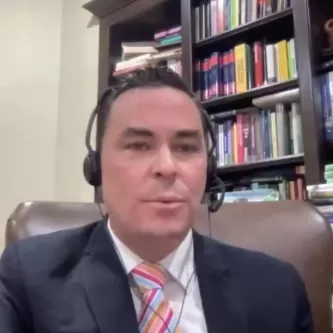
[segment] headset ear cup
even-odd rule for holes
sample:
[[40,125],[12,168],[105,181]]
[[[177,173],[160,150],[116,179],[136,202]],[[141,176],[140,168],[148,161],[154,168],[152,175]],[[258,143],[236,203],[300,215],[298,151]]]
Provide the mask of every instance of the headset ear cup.
[[215,155],[217,142],[216,144],[216,135],[213,123],[212,122],[209,115],[205,109],[201,108],[200,108],[204,124],[207,129],[208,139],[210,140],[208,149],[207,164],[206,186],[205,191],[206,193],[210,193],[215,183],[215,179],[217,172],[217,160]]
[[98,152],[94,151],[90,151],[86,157],[85,158],[83,164],[83,170],[84,176],[86,180],[90,185],[94,187],[98,187],[101,186],[101,168],[100,155]]
[[206,189],[206,193],[210,192],[212,187],[214,184],[214,179],[216,175],[217,167],[216,162],[217,164],[216,159],[214,155],[210,153],[208,156],[207,167]]

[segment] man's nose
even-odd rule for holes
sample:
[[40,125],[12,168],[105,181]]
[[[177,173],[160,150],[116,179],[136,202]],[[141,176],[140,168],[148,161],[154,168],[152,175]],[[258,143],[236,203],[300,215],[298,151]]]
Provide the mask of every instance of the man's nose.
[[153,167],[153,171],[156,176],[161,177],[173,177],[176,173],[176,162],[172,152],[169,147],[163,147],[157,152]]

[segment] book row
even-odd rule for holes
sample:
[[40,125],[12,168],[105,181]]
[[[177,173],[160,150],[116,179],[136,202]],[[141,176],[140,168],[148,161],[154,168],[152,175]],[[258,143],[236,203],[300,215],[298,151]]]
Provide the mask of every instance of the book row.
[[304,187],[305,182],[303,177],[299,177],[292,180],[283,179],[279,180],[269,180],[265,182],[261,181],[258,183],[255,182],[251,184],[250,189],[245,188],[225,192],[225,198],[224,203],[231,203],[239,201],[255,202],[260,201],[267,201],[290,200],[305,200],[306,198],[305,185]]
[[194,24],[195,28],[195,40],[198,41],[236,28],[247,23],[257,20],[290,7],[290,0],[269,0],[265,1],[253,0],[202,0],[195,8],[194,12],[195,20]]
[[301,127],[300,110],[298,102],[289,104],[277,104],[274,109],[264,110],[252,107],[246,109],[236,110],[210,115],[215,125],[217,140],[217,160],[220,167],[261,161],[267,159],[271,159],[303,153],[303,144]]
[[229,50],[222,52],[215,52],[208,57],[202,59],[198,59],[195,64],[195,83],[197,96],[203,101],[218,97],[242,93],[252,89],[266,85],[297,78],[298,75],[296,62],[294,38],[287,40],[282,40],[275,43],[267,43],[263,41],[259,41],[255,42],[251,45],[242,43]]

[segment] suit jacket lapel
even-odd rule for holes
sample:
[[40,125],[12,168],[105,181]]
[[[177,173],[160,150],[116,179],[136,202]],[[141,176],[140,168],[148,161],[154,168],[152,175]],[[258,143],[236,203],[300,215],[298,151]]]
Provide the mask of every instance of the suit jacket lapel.
[[113,245],[107,229],[105,220],[97,225],[89,241],[83,262],[79,265],[78,277],[83,283],[89,305],[99,327],[101,333],[119,332],[138,333],[138,328],[137,319],[127,276],[119,259]]
[[195,262],[197,273],[200,291],[207,327],[208,333],[219,333],[223,332],[244,333],[248,333],[248,327],[246,310],[238,291],[236,279],[231,276],[228,264],[223,256],[222,246],[217,245],[215,242],[194,232],[194,250]]

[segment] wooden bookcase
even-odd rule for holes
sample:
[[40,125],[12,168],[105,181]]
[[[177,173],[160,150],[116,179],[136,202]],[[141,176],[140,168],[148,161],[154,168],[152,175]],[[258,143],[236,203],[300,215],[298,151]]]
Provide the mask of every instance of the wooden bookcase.
[[[122,41],[144,40],[151,37],[157,29],[167,25],[180,23],[182,27],[182,54],[183,78],[191,88],[195,90],[194,77],[194,64],[196,55],[217,44],[231,46],[241,42],[253,41],[255,35],[277,34],[277,38],[292,31],[295,43],[298,78],[250,90],[243,93],[220,97],[202,103],[205,108],[219,107],[221,111],[236,107],[250,106],[253,98],[282,91],[291,88],[299,88],[300,95],[301,118],[304,153],[283,158],[267,159],[262,161],[221,167],[219,171],[222,179],[260,170],[273,169],[278,173],[279,168],[303,164],[305,168],[305,180],[307,185],[323,182],[323,172],[325,163],[333,160],[333,150],[325,141],[321,107],[318,75],[333,68],[333,48],[328,48],[325,42],[326,38],[323,30],[324,22],[333,16],[333,5],[324,0],[291,0],[291,7],[217,35],[195,42],[194,37],[194,9],[197,2],[193,0],[123,0],[113,1],[93,0],[82,6],[100,19],[99,62],[99,93],[108,86],[110,62],[120,51],[120,45]],[[100,146],[100,137],[97,129],[97,146]],[[99,125],[104,119],[98,119]]]

